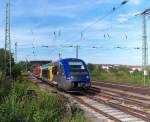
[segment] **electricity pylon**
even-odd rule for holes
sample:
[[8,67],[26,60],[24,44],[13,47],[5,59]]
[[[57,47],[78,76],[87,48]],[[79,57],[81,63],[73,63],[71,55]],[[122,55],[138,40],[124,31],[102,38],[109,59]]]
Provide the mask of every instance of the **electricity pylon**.
[[18,45],[16,41],[15,46],[15,62],[17,62],[17,57]]
[[[9,63],[9,72],[10,78],[11,76],[11,56],[12,58],[11,53],[11,46],[10,31],[10,0],[6,0],[6,16],[5,20],[6,18],[5,23],[5,53],[4,60],[5,74],[9,74],[7,73],[7,67]],[[7,57],[7,51],[9,55]]]
[[146,17],[149,13],[150,15],[150,9],[147,9],[145,10],[141,13],[137,15],[141,15],[143,18],[143,35],[142,39],[143,37],[142,46],[142,68],[144,72],[143,74],[144,84],[145,85],[146,85],[146,81],[148,73],[147,74],[148,66],[148,50],[147,35],[147,28]]

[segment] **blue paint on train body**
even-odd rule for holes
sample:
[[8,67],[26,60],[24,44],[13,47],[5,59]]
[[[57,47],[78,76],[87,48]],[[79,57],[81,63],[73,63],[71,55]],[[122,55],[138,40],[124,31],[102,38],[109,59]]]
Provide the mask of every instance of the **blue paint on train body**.
[[[72,89],[81,88],[90,88],[91,84],[91,81],[89,73],[87,66],[83,60],[74,58],[65,58],[67,59],[62,59],[58,61],[54,62],[41,66],[42,70],[42,79],[46,79],[44,80],[50,83],[56,84],[58,88],[65,89],[63,90],[68,91]],[[52,73],[53,78],[50,81],[50,73]],[[50,65],[52,69],[50,71]]]
[[66,78],[66,80],[68,80],[72,82],[85,83],[90,83],[91,79],[90,80],[89,72],[87,66],[83,60],[74,58],[68,58],[64,59],[61,59],[60,62],[63,66]]

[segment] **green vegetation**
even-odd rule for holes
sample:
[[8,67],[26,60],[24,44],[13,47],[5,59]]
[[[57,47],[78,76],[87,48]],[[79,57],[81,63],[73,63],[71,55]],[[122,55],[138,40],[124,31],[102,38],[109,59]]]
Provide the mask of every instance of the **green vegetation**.
[[[0,49],[0,75],[1,73],[0,78],[1,80],[3,76],[4,77],[5,74],[4,73],[5,68],[3,67],[5,66],[4,63],[4,57],[5,53],[4,49]],[[7,66],[6,71],[6,75],[10,75],[8,74],[9,72],[9,57],[8,59],[9,55],[9,53],[7,50],[6,55],[6,59],[7,65],[6,63]],[[14,65],[14,59],[12,53],[11,55],[11,60],[12,68]]]
[[[109,81],[119,83],[124,83],[138,85],[143,85],[143,79],[142,79],[143,77],[142,76],[143,72],[141,71],[136,70],[131,73],[130,74],[131,69],[126,67],[111,67],[107,70],[108,69],[103,69],[101,68],[103,67],[92,64],[88,64],[88,69],[89,67],[90,74],[93,80],[98,80]],[[150,80],[147,80],[147,84],[150,85]]]
[[9,60],[8,62],[9,58],[7,57],[9,57],[9,53],[7,50],[6,55],[7,59],[6,63],[7,62],[6,66],[7,65],[6,69],[6,73],[5,74],[4,60],[4,56],[5,52],[4,49],[0,49],[0,98],[5,96],[9,93],[11,85],[11,81],[14,79],[15,79],[21,75],[21,68],[19,64],[15,64],[14,60],[13,55],[11,55],[11,59],[12,63],[11,61],[12,67],[12,77],[9,77],[9,62],[8,64]]
[[[1,81],[7,78],[8,79],[9,78],[10,80],[9,73],[9,57],[8,59],[9,55],[9,53],[7,50],[6,55],[6,64],[7,62],[6,67],[6,75],[5,73],[5,69],[4,65],[5,67],[4,61],[4,57],[5,53],[4,49],[0,49],[0,81]],[[21,75],[21,71],[25,71],[26,69],[26,62],[22,62],[16,63],[14,61],[13,54],[11,54],[11,58],[12,70],[12,78],[15,79],[19,76]]]
[[63,122],[61,121],[68,122],[88,122],[83,115],[83,111],[82,111],[77,107],[73,105],[69,104],[69,103],[68,99],[60,95],[56,94],[47,94],[49,93],[39,91],[38,87],[29,81],[22,79],[21,79],[12,83],[12,84],[9,89],[10,89],[8,94],[3,95],[0,100],[0,121],[3,122],[15,122],[19,121],[28,122]]
[[[15,63],[12,54],[12,75],[13,76],[9,77],[9,64],[7,64],[7,70],[5,74],[4,63],[4,49],[0,49],[0,122],[88,122],[88,121],[83,115],[83,111],[78,108],[77,106],[70,104],[70,103],[67,98],[61,95],[57,94],[47,93],[39,90],[39,88],[34,84],[30,81],[28,81],[22,78],[21,74],[29,74],[25,72],[28,70],[31,70],[32,66],[28,63],[24,62]],[[7,51],[7,58],[9,53]]]

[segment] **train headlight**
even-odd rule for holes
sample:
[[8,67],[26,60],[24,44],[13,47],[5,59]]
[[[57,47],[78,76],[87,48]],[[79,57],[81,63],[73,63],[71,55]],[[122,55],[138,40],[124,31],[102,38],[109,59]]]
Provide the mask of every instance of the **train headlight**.
[[89,79],[89,76],[86,76],[87,79]]
[[71,80],[71,77],[67,77],[67,80]]
[[74,76],[70,76],[66,79],[69,80],[75,79],[74,78]]

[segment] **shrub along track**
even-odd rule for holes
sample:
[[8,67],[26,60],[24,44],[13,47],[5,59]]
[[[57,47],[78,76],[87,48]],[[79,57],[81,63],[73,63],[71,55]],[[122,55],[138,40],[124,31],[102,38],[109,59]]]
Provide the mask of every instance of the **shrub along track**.
[[[109,88],[103,87],[97,86],[99,87],[92,87],[91,89],[87,90],[83,90],[78,92],[74,92],[69,94],[70,95],[78,102],[83,105],[89,108],[99,114],[105,116],[111,120],[118,122],[125,121],[141,122],[146,121],[150,121],[150,116],[149,112],[146,112],[150,109],[146,109],[150,107],[150,105],[147,103],[143,101],[146,100],[150,101],[150,99],[146,97],[136,96],[135,96],[132,94],[126,94],[126,95],[117,92],[111,91],[111,89]],[[140,105],[140,110],[139,108]]]

